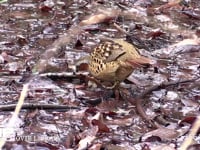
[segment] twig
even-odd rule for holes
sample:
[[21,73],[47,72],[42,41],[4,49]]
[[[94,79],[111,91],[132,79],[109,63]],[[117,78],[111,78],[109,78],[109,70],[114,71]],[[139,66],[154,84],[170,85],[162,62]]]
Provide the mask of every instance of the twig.
[[[68,110],[75,109],[80,109],[79,107],[71,106],[63,105],[47,104],[36,104],[26,103],[24,104],[23,104],[21,109],[35,109],[50,110],[66,110],[64,111]],[[0,111],[11,111],[15,109],[16,105],[17,104],[11,104],[9,105],[0,105]]]
[[118,25],[115,23],[114,22],[113,26],[122,33],[124,33],[126,35],[130,36],[131,34],[126,31]]
[[181,80],[177,81],[173,81],[164,83],[162,83],[158,85],[153,86],[141,93],[138,97],[138,99],[142,99],[143,98],[147,95],[156,90],[166,88],[167,87],[176,85],[181,84],[193,82],[199,79],[200,79],[200,77],[198,77],[191,79],[187,79],[180,81]]
[[192,82],[196,81],[196,80],[200,79],[200,77],[195,77],[197,78],[190,79],[179,81],[173,81],[165,83],[162,83],[158,85],[153,86],[142,92],[140,95],[133,99],[129,99],[129,102],[133,105],[136,98],[136,108],[141,117],[147,121],[154,127],[159,127],[153,123],[152,124],[152,119],[150,118],[149,117],[145,112],[143,107],[142,106],[142,102],[145,97],[149,94],[156,90],[165,88],[171,86],[181,84]]
[[18,115],[24,102],[24,100],[26,96],[28,89],[29,84],[24,84],[23,88],[21,92],[20,97],[17,104],[15,108],[15,110],[11,118],[5,128],[4,131],[12,131],[10,132],[6,132],[6,135],[5,133],[4,137],[1,138],[0,143],[0,148],[1,150],[4,145],[7,139],[11,135],[14,133],[14,126],[15,126],[17,121],[16,121],[18,117]]
[[194,124],[190,130],[189,134],[188,135],[185,139],[181,146],[178,150],[187,150],[187,149],[192,142],[193,139],[197,133],[200,128],[200,116],[198,116],[195,122],[194,123]]

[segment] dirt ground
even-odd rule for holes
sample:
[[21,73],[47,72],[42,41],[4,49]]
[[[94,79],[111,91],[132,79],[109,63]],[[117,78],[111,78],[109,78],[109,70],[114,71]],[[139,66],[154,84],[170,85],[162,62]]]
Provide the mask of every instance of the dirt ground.
[[[0,137],[10,134],[3,149],[21,150],[52,150],[56,149],[93,150],[172,150],[178,149],[183,150],[183,140],[188,137],[192,127],[200,112],[200,1],[196,0],[154,0],[66,0],[9,0],[4,2],[0,1],[0,98],[1,102],[0,109]],[[158,61],[156,65],[137,69],[119,86],[120,98],[116,98],[113,90],[107,90],[87,79],[92,76],[88,73],[87,57],[100,42],[100,37],[121,38],[136,46],[139,50],[140,54]],[[10,127],[8,124],[25,84],[29,85],[24,105],[14,123]],[[188,150],[200,150],[200,133],[197,128],[196,134],[192,137],[192,141],[189,145]],[[138,104],[145,114],[138,113]],[[133,84],[133,78],[138,80],[138,84]]]

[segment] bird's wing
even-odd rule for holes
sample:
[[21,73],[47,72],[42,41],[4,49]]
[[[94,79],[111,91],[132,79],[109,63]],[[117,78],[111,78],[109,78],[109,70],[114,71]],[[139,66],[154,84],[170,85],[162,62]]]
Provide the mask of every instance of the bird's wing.
[[125,54],[126,52],[122,47],[120,44],[116,43],[113,41],[105,41],[107,42],[103,42],[98,45],[95,49],[95,55],[102,59],[104,63],[111,62],[116,60],[121,56]]

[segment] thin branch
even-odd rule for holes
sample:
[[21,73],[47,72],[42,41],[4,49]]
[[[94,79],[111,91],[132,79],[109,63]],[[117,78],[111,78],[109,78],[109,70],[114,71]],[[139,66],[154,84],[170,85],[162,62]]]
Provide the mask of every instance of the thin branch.
[[131,104],[135,104],[135,99],[136,101],[136,108],[141,117],[152,125],[152,126],[157,128],[158,126],[153,123],[151,118],[146,114],[144,109],[142,105],[143,100],[146,96],[150,94],[154,91],[161,89],[167,88],[167,87],[181,84],[193,82],[199,79],[200,79],[200,77],[195,77],[197,78],[190,79],[179,81],[173,81],[165,83],[162,83],[158,85],[153,86],[142,92],[140,95],[133,99],[133,98],[128,100]]
[[[63,105],[47,104],[36,104],[27,103],[23,104],[21,109],[35,109],[50,110],[63,110],[63,111],[75,109],[80,109],[79,107],[71,106]],[[0,111],[13,111],[15,109],[16,105],[17,104],[11,104],[9,105],[0,105]]]
[[167,87],[181,84],[193,82],[199,79],[200,79],[200,77],[197,77],[195,78],[182,80],[167,82],[162,83],[151,87],[146,90],[140,94],[137,98],[140,99],[144,98],[145,96],[153,92],[154,91],[161,89],[167,88]]
[[194,123],[194,124],[190,130],[189,134],[188,135],[185,139],[181,146],[178,150],[187,150],[187,149],[192,142],[193,139],[197,133],[200,128],[200,116],[198,116],[195,122]]
[[15,132],[14,129],[15,124],[16,126],[17,121],[16,121],[18,117],[18,115],[21,109],[23,104],[28,91],[28,88],[29,84],[24,84],[23,88],[21,92],[20,97],[17,104],[15,108],[15,110],[11,118],[7,124],[4,130],[4,131],[8,131],[8,130],[12,132],[6,132],[6,135],[5,133],[4,137],[1,138],[0,143],[0,149],[2,149],[2,148],[6,142],[7,138]]

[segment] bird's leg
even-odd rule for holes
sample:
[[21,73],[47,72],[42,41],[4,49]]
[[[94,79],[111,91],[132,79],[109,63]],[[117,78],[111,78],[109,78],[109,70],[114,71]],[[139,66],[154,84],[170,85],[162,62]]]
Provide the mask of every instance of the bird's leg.
[[101,86],[106,89],[109,90],[115,89],[119,83],[117,82],[116,82],[111,86],[107,86],[101,83]]
[[113,90],[114,91],[115,99],[118,100],[120,99],[119,84],[121,82],[117,81],[111,86],[106,86],[102,84],[102,87],[108,90]]
[[99,85],[104,88],[108,90],[116,89],[115,88],[115,86],[116,88],[119,83],[117,80],[113,85],[109,86],[105,85],[98,80],[92,77],[86,76],[86,78],[89,82],[89,80],[96,83],[98,85]]
[[120,93],[119,89],[120,91],[119,86],[120,82],[119,81],[115,81],[115,85],[114,83],[115,87],[113,89],[114,91],[115,99],[118,100],[120,99]]
[[106,86],[102,84],[102,87],[109,90],[113,90],[114,94],[116,100],[119,100],[120,99],[120,95],[119,86],[120,82],[119,81],[115,81],[113,85],[108,87],[109,86]]
[[98,85],[99,85],[107,90],[113,90],[114,94],[116,100],[119,100],[120,99],[119,84],[121,82],[118,81],[114,82],[114,84],[110,86],[107,86],[102,83],[98,80],[94,78],[87,76],[86,75],[86,79],[94,82]]
[[121,99],[120,98],[120,95],[119,88],[115,88],[114,91],[116,101],[117,100]]

